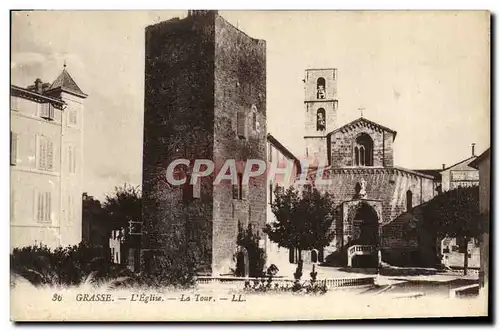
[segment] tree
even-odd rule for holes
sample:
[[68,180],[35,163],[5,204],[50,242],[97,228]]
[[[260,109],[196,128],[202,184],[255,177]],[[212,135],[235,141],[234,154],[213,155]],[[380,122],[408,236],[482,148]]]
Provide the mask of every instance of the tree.
[[473,187],[460,187],[438,195],[426,203],[423,207],[423,216],[425,229],[439,238],[450,237],[459,239],[460,247],[460,251],[464,252],[464,275],[467,275],[468,261],[468,252],[467,248],[469,241],[473,238],[479,239],[481,231],[481,219],[479,211],[479,188],[475,186]]
[[334,236],[331,226],[334,218],[335,208],[333,197],[327,192],[323,194],[316,189],[309,185],[305,185],[301,193],[297,188],[291,187],[285,190],[283,187],[277,186],[274,191],[275,198],[271,205],[272,212],[276,216],[276,220],[272,223],[266,225],[264,232],[268,235],[270,240],[276,243],[281,247],[299,250],[299,265],[302,264],[301,250],[321,249],[329,245]]
[[140,189],[136,187],[125,184],[123,187],[115,187],[115,192],[111,195],[106,195],[105,199],[102,205],[103,207],[104,220],[109,222],[111,229],[127,228],[129,220],[139,221],[142,220],[142,199]]

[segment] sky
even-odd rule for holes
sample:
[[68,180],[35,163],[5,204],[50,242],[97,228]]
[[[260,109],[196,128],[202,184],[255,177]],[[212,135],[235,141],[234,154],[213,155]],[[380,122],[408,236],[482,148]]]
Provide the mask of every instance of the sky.
[[[360,117],[359,108],[364,108],[363,117],[397,131],[394,147],[395,165],[411,169],[440,168],[442,164],[450,165],[471,156],[471,143],[476,143],[476,155],[490,146],[490,127],[489,16],[484,12],[432,12],[234,11],[219,11],[220,15],[252,37],[267,40],[267,130],[299,157],[304,156],[304,86],[302,80],[307,68],[338,68],[338,107],[337,124],[342,125]],[[26,86],[33,83],[36,78],[51,82],[57,77],[66,61],[68,71],[83,91],[89,95],[85,102],[84,127],[84,191],[101,199],[122,184],[141,185],[144,78],[144,31],[146,26],[175,17],[186,17],[187,11],[50,11],[28,12],[13,12],[11,34],[11,85]]]

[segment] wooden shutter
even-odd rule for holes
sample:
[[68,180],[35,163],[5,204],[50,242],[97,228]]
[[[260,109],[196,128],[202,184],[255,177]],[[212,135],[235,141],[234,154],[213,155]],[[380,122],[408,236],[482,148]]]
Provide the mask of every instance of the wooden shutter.
[[48,138],[46,138],[46,158],[47,158],[46,162],[47,170],[53,170],[53,145],[52,141]]
[[36,194],[37,204],[37,214],[36,218],[38,222],[43,222],[43,196],[41,192],[37,192]]
[[77,125],[77,115],[76,110],[72,109],[73,110],[70,110],[68,114],[69,116],[69,124],[73,125]]
[[73,145],[69,145],[68,148],[68,165],[69,173],[76,173],[76,150],[74,146]]
[[17,161],[17,145],[18,137],[17,133],[13,133],[12,130],[10,134],[11,142],[11,153],[10,164],[12,165],[16,165]]
[[37,137],[38,143],[38,161],[39,169],[43,170],[46,169],[46,148],[45,137],[41,136],[39,136]]
[[49,103],[48,105],[49,113],[49,117],[52,121],[54,119],[55,115],[55,113],[53,105]]
[[44,221],[48,223],[49,222],[51,222],[51,192],[45,192],[45,206]]

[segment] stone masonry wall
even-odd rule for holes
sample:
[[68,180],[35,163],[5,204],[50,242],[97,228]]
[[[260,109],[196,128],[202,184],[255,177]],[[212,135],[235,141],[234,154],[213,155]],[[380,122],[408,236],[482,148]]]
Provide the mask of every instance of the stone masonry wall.
[[[238,171],[243,173],[243,162],[250,158],[266,161],[266,50],[265,41],[251,38],[227,22],[218,15],[215,20],[215,84],[214,88],[215,108],[214,155],[217,171],[227,159],[235,159],[239,167]],[[245,227],[252,223],[257,232],[264,227],[266,220],[266,195],[267,187],[266,176],[263,175],[243,185],[243,199],[233,199],[232,184],[226,180],[213,188],[213,253],[212,268],[214,274],[223,274],[235,267],[234,254],[236,250],[238,223]],[[244,114],[246,125],[246,139],[237,136],[237,112]],[[254,115],[257,122],[254,125]]]
[[201,197],[195,200],[183,201],[182,187],[169,185],[165,178],[165,171],[172,161],[179,158],[201,158],[212,159],[213,152],[214,102],[214,14],[209,14],[202,17],[169,20],[146,28],[144,135],[143,150],[143,217],[145,234],[143,238],[143,249],[160,249],[171,253],[182,249],[186,243],[198,260],[198,265],[210,268],[211,254],[211,231],[202,231],[212,227],[212,187],[213,177],[202,180]]
[[[406,211],[406,193],[409,189],[412,193],[412,206],[415,207],[431,199],[434,195],[434,185],[432,179],[416,175],[397,168],[345,168],[343,169],[329,169],[325,170],[324,178],[327,183],[321,185],[316,182],[315,184],[318,189],[322,191],[326,190],[334,195],[335,205],[340,205],[342,202],[352,200],[356,192],[355,189],[356,184],[363,178],[366,182],[367,199],[381,201],[382,207],[382,219],[380,223],[383,228],[390,224]],[[394,241],[399,239],[402,235],[397,231],[403,231],[403,227],[391,226],[391,232],[382,231],[381,243],[383,247],[389,247]],[[335,223],[337,228],[341,223],[341,213],[337,213]],[[338,238],[335,239],[330,248],[338,247]],[[386,236],[390,233],[390,237]]]
[[368,127],[361,126],[357,127],[354,127],[347,130],[341,130],[333,132],[330,136],[330,154],[332,167],[337,168],[355,166],[354,161],[354,146],[356,137],[362,133],[368,134],[373,139],[373,166],[379,167],[386,166],[392,166],[393,154],[392,143],[393,135],[390,133],[377,130]]

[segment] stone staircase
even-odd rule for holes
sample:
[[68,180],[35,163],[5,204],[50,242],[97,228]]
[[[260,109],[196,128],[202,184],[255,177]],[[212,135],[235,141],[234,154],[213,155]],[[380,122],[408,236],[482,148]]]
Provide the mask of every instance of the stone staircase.
[[347,263],[348,267],[352,267],[352,261],[355,256],[360,255],[373,255],[377,254],[377,251],[375,246],[369,245],[353,245],[348,248],[347,253]]

